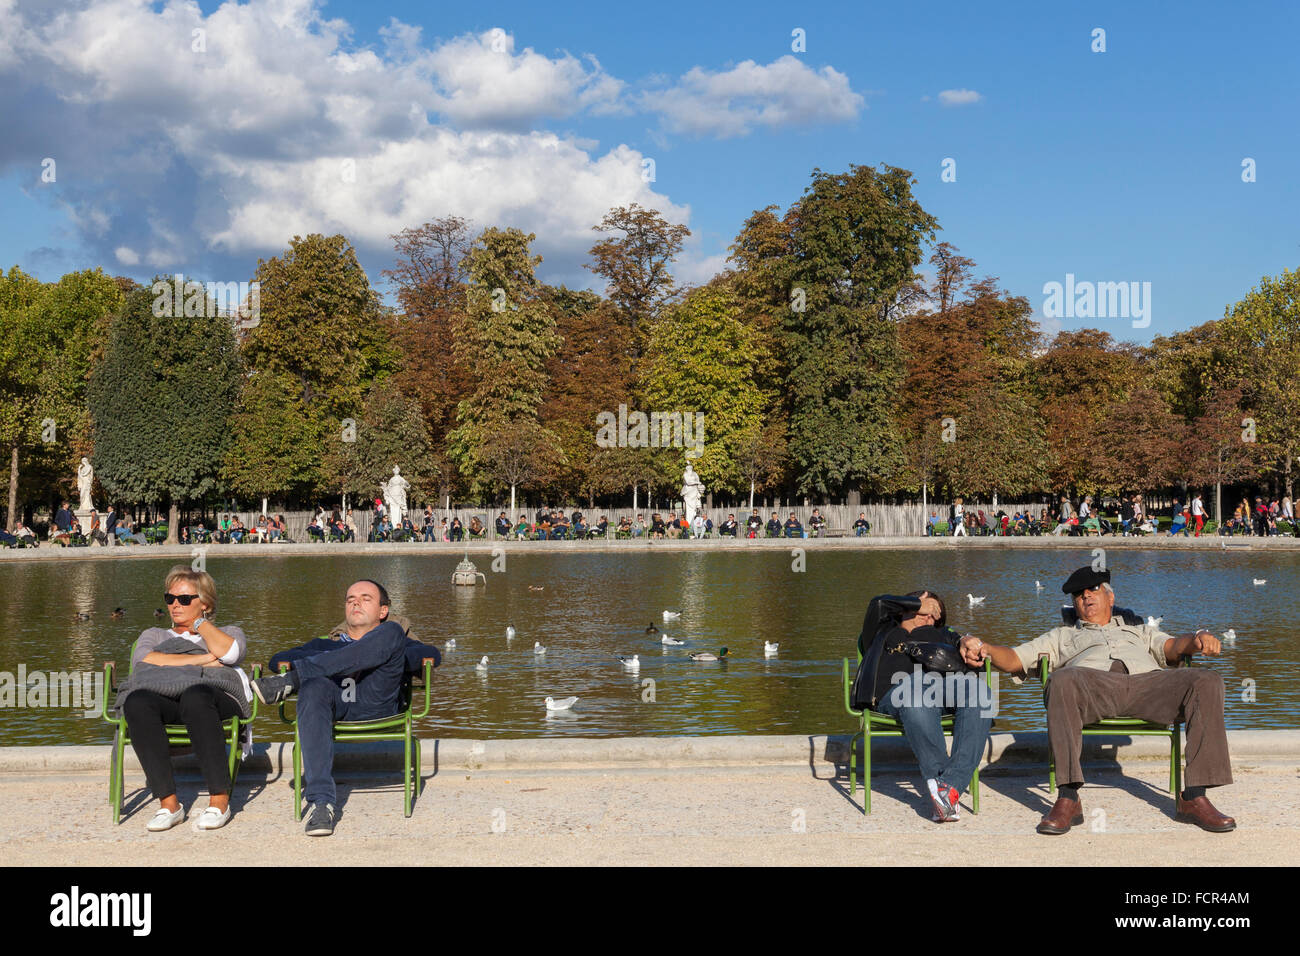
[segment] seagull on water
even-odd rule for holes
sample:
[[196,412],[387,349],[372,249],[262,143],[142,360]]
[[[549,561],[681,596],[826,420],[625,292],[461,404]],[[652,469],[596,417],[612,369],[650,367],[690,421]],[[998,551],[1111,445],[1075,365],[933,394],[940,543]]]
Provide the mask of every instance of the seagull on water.
[[1036,580],[1035,584],[1036,586],[1036,591],[1040,591],[1044,589],[1044,586],[1042,585],[1040,580]]
[[671,637],[665,632],[661,638],[661,644],[671,646],[680,646],[684,645],[684,641],[675,639]]
[[557,700],[548,696],[545,700],[546,709],[550,712],[559,711],[565,711],[571,709],[578,699],[575,695]]
[[987,596],[976,597],[968,592],[967,598],[968,597],[970,607],[978,606],[983,604]]
[[665,610],[662,613],[664,621],[669,621],[679,619],[682,612],[678,612]]
[[517,633],[515,628],[511,625],[506,628],[506,637],[507,641],[513,640]]
[[545,654],[547,649],[538,642],[535,641],[534,648],[533,650],[535,655],[541,655]]
[[454,650],[456,647],[456,639],[452,638],[452,639],[447,640],[444,646],[444,650]]
[[779,643],[764,641],[764,651],[765,657],[773,657],[777,656],[779,648]]
[[1254,586],[1262,586],[1266,585],[1267,581],[1266,579],[1253,579]]
[[484,672],[488,671],[489,657],[485,654],[476,666],[476,670],[480,672]]
[[1147,621],[1147,625],[1151,627],[1156,628],[1160,626],[1163,620],[1163,616],[1158,617],[1152,616],[1148,616]]
[[633,671],[639,670],[640,665],[639,656],[634,654],[631,658],[623,657],[619,657],[617,658],[623,665],[626,669]]
[[1234,629],[1227,629],[1221,636],[1224,643],[1229,644],[1234,644],[1236,639],[1236,634]]

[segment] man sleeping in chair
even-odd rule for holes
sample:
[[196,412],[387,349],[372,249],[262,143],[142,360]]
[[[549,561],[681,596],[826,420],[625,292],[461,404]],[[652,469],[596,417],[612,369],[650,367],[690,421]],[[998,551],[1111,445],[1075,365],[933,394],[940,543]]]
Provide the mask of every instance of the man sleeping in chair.
[[1048,654],[1051,674],[1045,691],[1049,740],[1061,783],[1057,802],[1036,828],[1040,834],[1059,835],[1085,822],[1080,801],[1082,728],[1103,718],[1127,716],[1162,724],[1185,721],[1187,734],[1185,790],[1176,796],[1176,819],[1215,833],[1235,829],[1235,820],[1220,813],[1207,799],[1206,788],[1231,784],[1232,778],[1224,718],[1224,680],[1208,669],[1176,667],[1182,655],[1200,652],[1213,656],[1221,652],[1220,640],[1204,629],[1190,636],[1173,637],[1145,624],[1130,625],[1113,613],[1116,598],[1109,584],[1111,572],[1085,567],[1072,573],[1061,589],[1070,596],[1078,619],[1076,625],[1059,627],[1014,648],[990,644],[970,635],[962,639],[961,651],[968,664],[975,666],[988,658],[998,670],[1016,675],[1032,672],[1041,654]]

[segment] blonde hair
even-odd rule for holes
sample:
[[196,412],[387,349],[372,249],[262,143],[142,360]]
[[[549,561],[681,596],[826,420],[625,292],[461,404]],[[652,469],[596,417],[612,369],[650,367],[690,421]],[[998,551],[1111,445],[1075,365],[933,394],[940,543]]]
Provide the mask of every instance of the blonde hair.
[[206,613],[211,613],[216,610],[217,600],[215,583],[212,577],[205,571],[195,571],[188,565],[176,565],[168,573],[165,579],[164,586],[164,591],[170,591],[173,585],[178,582],[184,582],[192,585],[198,593],[201,604],[206,608]]

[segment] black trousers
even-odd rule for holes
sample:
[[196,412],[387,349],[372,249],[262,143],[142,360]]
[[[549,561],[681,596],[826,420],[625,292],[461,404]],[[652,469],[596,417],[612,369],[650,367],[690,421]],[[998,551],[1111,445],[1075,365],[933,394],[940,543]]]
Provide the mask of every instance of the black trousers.
[[176,791],[165,724],[184,724],[188,729],[194,752],[199,762],[209,795],[227,794],[231,788],[222,722],[239,714],[238,704],[223,692],[207,685],[196,685],[183,692],[178,699],[143,690],[133,692],[126,699],[124,711],[133,748],[144,770],[149,787],[156,798],[172,796]]

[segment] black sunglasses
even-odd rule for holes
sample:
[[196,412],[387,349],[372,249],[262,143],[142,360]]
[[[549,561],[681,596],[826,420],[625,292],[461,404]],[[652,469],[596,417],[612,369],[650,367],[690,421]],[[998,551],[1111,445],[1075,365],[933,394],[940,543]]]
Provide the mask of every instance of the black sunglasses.
[[188,606],[194,601],[198,599],[199,595],[189,594],[182,594],[178,595],[167,592],[164,595],[165,604],[170,605],[177,601],[183,606]]

